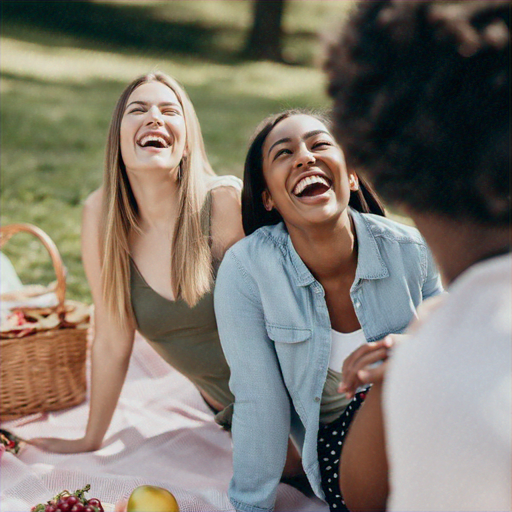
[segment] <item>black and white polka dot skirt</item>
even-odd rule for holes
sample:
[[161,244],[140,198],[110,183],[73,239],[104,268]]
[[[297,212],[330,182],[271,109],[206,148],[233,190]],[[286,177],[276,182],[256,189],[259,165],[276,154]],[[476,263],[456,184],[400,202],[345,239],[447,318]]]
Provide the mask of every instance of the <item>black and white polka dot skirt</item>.
[[339,486],[339,465],[342,447],[348,428],[356,413],[366,397],[367,389],[356,394],[343,413],[335,420],[328,424],[320,424],[318,436],[318,442],[317,446],[321,476],[323,490],[331,512],[348,511],[343,499]]

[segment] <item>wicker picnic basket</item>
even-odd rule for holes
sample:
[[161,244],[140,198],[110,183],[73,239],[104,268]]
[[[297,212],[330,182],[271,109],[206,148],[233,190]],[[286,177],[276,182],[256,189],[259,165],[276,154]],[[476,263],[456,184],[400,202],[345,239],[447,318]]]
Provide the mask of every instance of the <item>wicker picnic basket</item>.
[[38,227],[28,224],[13,224],[0,227],[0,248],[16,233],[25,232],[35,235],[49,252],[57,278],[55,293],[58,305],[50,309],[58,315],[58,324],[48,329],[36,331],[25,336],[11,338],[5,337],[3,331],[0,337],[0,421],[12,420],[31,414],[58,410],[80,404],[85,399],[86,389],[86,378],[85,369],[87,342],[87,329],[83,322],[79,327],[66,321],[66,315],[71,307],[65,302],[66,284],[65,269],[56,246],[49,236]]

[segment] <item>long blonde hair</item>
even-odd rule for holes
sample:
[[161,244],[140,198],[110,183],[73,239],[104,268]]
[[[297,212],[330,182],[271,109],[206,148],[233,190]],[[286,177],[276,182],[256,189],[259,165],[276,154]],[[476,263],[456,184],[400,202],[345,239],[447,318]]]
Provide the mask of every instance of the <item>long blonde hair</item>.
[[117,321],[124,322],[133,318],[130,290],[130,253],[128,239],[131,230],[140,232],[138,207],[130,185],[120,148],[120,126],[127,102],[133,91],[142,84],[155,81],[165,84],[175,93],[183,111],[187,137],[184,152],[178,172],[179,186],[179,201],[178,216],[173,237],[173,248],[171,258],[171,278],[176,299],[182,299],[192,308],[203,295],[211,289],[212,283],[211,256],[207,234],[203,233],[201,222],[201,210],[205,196],[205,176],[215,176],[207,158],[199,123],[191,101],[181,85],[169,76],[157,71],[138,78],[128,85],[119,98],[112,117],[107,142],[104,175],[104,185],[102,259],[101,279],[104,299],[108,310]]

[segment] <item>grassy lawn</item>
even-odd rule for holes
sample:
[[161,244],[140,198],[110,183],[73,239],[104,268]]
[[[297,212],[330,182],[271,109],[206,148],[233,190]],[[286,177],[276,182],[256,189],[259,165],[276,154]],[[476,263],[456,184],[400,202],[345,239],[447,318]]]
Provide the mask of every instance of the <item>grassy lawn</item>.
[[[322,50],[316,34],[345,13],[351,2],[339,1],[291,1],[285,16],[285,53],[298,64],[292,66],[240,61],[237,56],[250,22],[250,2],[229,0],[174,0],[146,2],[134,1],[86,2],[88,11],[78,15],[92,17],[87,30],[80,30],[68,20],[77,17],[75,2],[37,2],[49,8],[31,16],[3,1],[0,49],[1,87],[1,223],[30,222],[44,229],[56,242],[68,271],[68,297],[89,302],[90,297],[80,258],[80,219],[83,200],[101,183],[105,140],[110,117],[117,99],[124,86],[137,75],[156,69],[171,74],[185,86],[197,110],[211,162],[218,173],[241,175],[248,139],[259,121],[268,114],[290,107],[329,108],[323,73],[313,63]],[[5,252],[11,259],[25,283],[46,283],[54,279],[49,259],[36,241],[25,235],[21,235],[5,246]],[[152,38],[141,36],[138,45],[127,44],[123,27],[131,22],[140,35],[150,31]],[[165,29],[193,35],[198,41],[185,47],[164,34]],[[102,28],[106,15],[110,16],[107,33]],[[159,33],[164,43],[159,45]]]

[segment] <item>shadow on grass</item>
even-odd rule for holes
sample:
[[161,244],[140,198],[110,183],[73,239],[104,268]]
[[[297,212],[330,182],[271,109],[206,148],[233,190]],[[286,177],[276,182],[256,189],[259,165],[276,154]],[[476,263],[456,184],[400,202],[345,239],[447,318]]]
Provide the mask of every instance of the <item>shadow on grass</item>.
[[32,42],[41,43],[41,32],[46,33],[44,44],[62,46],[62,37],[66,38],[66,45],[83,48],[102,49],[108,48],[123,53],[143,53],[152,52],[157,55],[170,52],[197,56],[203,59],[224,62],[239,61],[237,48],[230,54],[224,49],[219,49],[215,44],[216,35],[224,31],[237,31],[232,27],[211,27],[196,23],[157,19],[154,10],[146,6],[95,3],[87,0],[65,1],[24,1],[2,0],[0,4],[1,26],[2,35]]

